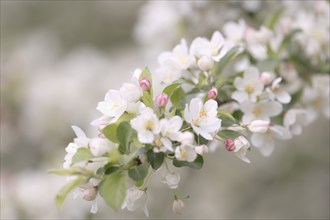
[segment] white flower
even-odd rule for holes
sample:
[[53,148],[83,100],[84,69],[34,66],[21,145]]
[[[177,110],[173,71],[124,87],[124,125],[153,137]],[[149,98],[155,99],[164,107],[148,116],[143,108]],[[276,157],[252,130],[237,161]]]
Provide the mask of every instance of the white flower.
[[87,201],[92,201],[92,206],[90,212],[95,214],[98,210],[97,201],[96,202],[97,194],[98,194],[96,184],[94,186],[94,183],[90,182],[81,185],[73,191],[73,195],[74,199],[75,199],[79,197]]
[[242,103],[241,104],[241,109],[244,114],[242,120],[243,124],[248,124],[255,120],[259,120],[270,121],[270,117],[273,117],[279,115],[282,111],[282,105],[279,103],[275,101],[270,101],[254,103],[250,101],[247,100]]
[[186,121],[190,124],[195,132],[200,135],[204,138],[208,140],[212,140],[213,139],[212,135],[218,130],[220,129],[221,125],[221,121],[217,116],[217,110],[218,106],[217,102],[213,100],[208,100],[203,106],[203,104],[202,100],[198,98],[195,98],[191,100],[189,106],[187,103],[184,112],[184,117]]
[[206,145],[199,145],[201,146],[196,146],[195,148],[195,152],[198,154],[203,155],[204,153],[208,153],[208,146]]
[[236,87],[237,91],[236,91],[232,94],[232,98],[236,100],[240,103],[248,99],[249,99],[254,102],[256,102],[257,98],[257,96],[261,94],[263,90],[264,86],[261,80],[260,81],[259,73],[258,69],[254,67],[249,67],[244,73],[244,74],[243,78],[239,77],[236,77],[234,83],[235,88]]
[[86,135],[82,130],[82,129],[76,126],[72,126],[72,128],[74,131],[77,137],[78,138],[74,138],[74,143],[79,147],[87,147],[90,139],[86,136]]
[[253,145],[253,146],[257,147],[264,156],[270,156],[274,149],[274,137],[278,139],[286,140],[291,138],[291,136],[290,131],[282,126],[277,125],[273,125],[268,127],[270,128],[264,133],[253,133],[251,137],[251,141]]
[[106,93],[105,98],[105,100],[101,102],[98,103],[97,110],[98,110],[105,115],[111,117],[115,118],[116,120],[124,113],[127,108],[127,100],[121,96],[120,92],[115,90],[110,90]]
[[197,158],[197,153],[195,151],[195,146],[186,143],[182,143],[180,146],[175,149],[175,158],[179,160],[185,161],[192,162]]
[[138,134],[138,138],[141,143],[151,143],[155,140],[154,136],[160,132],[160,126],[158,118],[154,113],[152,109],[148,107],[141,109],[140,115],[130,121],[132,128],[136,130]]
[[104,138],[102,138],[96,137],[91,139],[89,145],[91,153],[95,156],[101,156],[105,154],[106,153],[110,152],[113,148],[114,146],[112,145],[115,145],[108,140]]
[[250,160],[246,157],[247,151],[248,151],[250,147],[250,143],[249,142],[245,137],[241,136],[240,136],[234,139],[234,149],[233,151],[236,155],[238,157],[242,160],[248,163],[250,163]]
[[175,172],[173,173],[167,173],[163,179],[163,183],[166,183],[171,189],[175,189],[177,188],[180,181],[180,174]]
[[285,113],[283,123],[286,128],[290,130],[292,134],[296,135],[300,135],[302,132],[302,126],[304,126],[308,124],[309,122],[307,118],[307,113],[305,110],[301,109],[290,109],[289,111]]
[[156,70],[156,75],[160,82],[166,85],[170,84],[174,81],[180,79],[182,75],[180,65],[171,59],[166,59],[166,60],[162,62],[160,67],[157,69]]
[[139,85],[131,83],[124,83],[120,89],[120,95],[124,98],[129,102],[137,102],[141,97],[143,93],[142,94],[142,89]]
[[239,22],[238,23],[232,22],[231,21],[224,24],[223,28],[223,32],[227,39],[231,40],[232,41],[235,43],[240,43],[243,41],[246,29],[246,25],[244,21],[245,20],[239,20]]
[[182,69],[187,69],[195,63],[195,60],[193,56],[189,54],[186,40],[185,39],[181,39],[181,43],[174,48],[171,54],[169,54],[170,58],[171,59],[178,63]]
[[178,214],[183,214],[184,212],[185,205],[183,201],[179,199],[175,199],[173,203],[173,212],[174,212]]
[[179,116],[175,116],[170,119],[171,120],[163,119],[160,122],[160,124],[162,137],[161,138],[162,143],[166,143],[168,144],[164,144],[167,149],[168,150],[173,151],[171,139],[173,141],[177,141],[180,137],[181,133],[179,131],[182,126],[183,121],[182,120]]
[[198,64],[197,62],[199,69],[201,69],[203,71],[207,71],[212,69],[214,65],[214,61],[210,58],[205,56],[203,56],[198,60]]
[[270,124],[270,123],[267,119],[266,121],[264,120],[255,120],[253,121],[247,125],[248,130],[254,133],[265,133],[267,131]]
[[126,196],[121,208],[123,209],[127,208],[127,210],[132,211],[136,210],[138,208],[143,208],[144,212],[147,217],[149,217],[148,208],[147,210],[146,204],[147,198],[145,192],[139,189],[134,186],[131,187],[126,190]]
[[279,85],[282,80],[282,78],[280,77],[276,79],[275,79],[272,84],[271,88],[267,88],[268,93],[269,93],[271,101],[272,100],[276,99],[280,102],[284,104],[286,104],[290,102],[291,101],[291,97],[289,93],[282,87]]

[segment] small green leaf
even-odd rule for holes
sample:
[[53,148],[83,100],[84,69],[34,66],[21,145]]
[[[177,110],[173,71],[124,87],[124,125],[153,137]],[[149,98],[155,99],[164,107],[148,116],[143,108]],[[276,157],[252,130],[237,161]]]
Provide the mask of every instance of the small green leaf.
[[257,67],[261,72],[264,71],[274,71],[276,67],[277,67],[279,63],[278,60],[273,59],[269,58],[271,59],[266,59],[261,61],[257,63]]
[[105,177],[105,179],[101,182],[100,187],[100,194],[104,199],[108,205],[114,209],[116,211],[120,208],[125,198],[126,194],[126,176],[121,173],[113,173]]
[[147,107],[154,108],[154,105],[152,95],[150,91],[143,91],[142,101]]
[[189,167],[193,169],[201,169],[203,165],[204,161],[202,156],[198,154],[196,159],[192,162],[178,160],[174,159],[173,161],[173,165],[177,167],[180,167],[185,166]]
[[117,138],[117,128],[120,123],[124,121],[129,121],[136,116],[134,114],[130,114],[126,113],[122,115],[116,122],[109,125],[105,127],[102,131],[105,136],[111,141],[115,143],[119,143],[118,139]]
[[150,164],[154,170],[157,170],[162,164],[164,160],[164,153],[160,152],[161,153],[155,153],[152,149],[147,152],[147,158]]
[[170,100],[173,106],[177,107],[180,103],[181,98],[185,96],[185,94],[181,87],[176,87],[178,88],[174,89],[170,96]]
[[242,134],[236,131],[230,130],[222,130],[218,132],[218,136],[224,140],[229,139],[234,139],[240,136],[242,136]]
[[224,110],[218,110],[218,117],[222,120],[221,122],[221,126],[224,127],[228,127],[234,124],[237,124],[237,122],[235,118],[228,112]]
[[176,82],[172,84],[171,84],[164,88],[163,93],[167,94],[169,97],[170,97],[175,90],[181,86],[181,83],[180,82]]
[[278,9],[273,13],[269,16],[267,18],[265,21],[264,26],[265,26],[270,29],[273,30],[276,24],[280,18],[283,13],[285,8],[283,7],[281,7]]
[[90,171],[82,168],[76,167],[78,168],[66,169],[53,169],[48,171],[48,173],[60,175],[80,175],[89,176],[94,174]]
[[135,181],[140,181],[144,180],[144,179],[148,173],[149,165],[147,164],[142,164],[138,166],[136,166],[128,170],[128,173],[129,177]]
[[81,176],[80,176],[76,178],[76,179],[69,183],[64,186],[59,192],[56,196],[55,201],[57,208],[61,208],[62,205],[65,199],[70,192],[77,186],[81,184],[86,181],[86,178]]
[[133,130],[128,122],[125,121],[125,122],[120,123],[118,127],[116,132],[117,134],[117,138],[120,144],[119,147],[119,152],[123,154],[125,154],[129,153],[129,146],[132,141],[133,134]]
[[75,154],[72,159],[72,163],[74,164],[81,161],[87,160],[93,157],[94,157],[90,151],[90,149],[88,148],[79,148]]
[[225,56],[221,58],[221,59],[215,66],[215,75],[220,75],[228,63],[236,57],[236,56],[242,52],[242,47],[240,46],[235,46],[229,50]]

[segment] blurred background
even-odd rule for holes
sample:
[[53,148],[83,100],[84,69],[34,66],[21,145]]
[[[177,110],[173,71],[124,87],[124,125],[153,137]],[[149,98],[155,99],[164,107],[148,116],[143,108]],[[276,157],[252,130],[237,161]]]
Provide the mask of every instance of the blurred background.
[[[1,175],[1,219],[44,219],[48,218],[95,219],[144,218],[143,211],[129,212],[125,210],[116,213],[104,204],[102,199],[98,199],[99,211],[96,215],[89,214],[90,206],[89,202],[68,198],[62,210],[56,210],[54,198],[59,189],[65,184],[65,178],[48,174],[47,170],[53,168],[61,168],[66,146],[75,137],[70,125],[78,125],[89,135],[95,134],[89,123],[100,115],[95,108],[109,88],[117,89],[124,82],[129,80],[132,73],[136,68],[143,68],[147,65],[153,70],[156,66],[158,53],[164,50],[170,50],[183,36],[189,40],[201,34],[210,38],[210,33],[228,19],[244,18],[255,23],[263,19],[267,11],[275,5],[271,2],[251,1],[250,4],[238,1],[211,2],[217,7],[210,6],[199,0],[190,5],[185,2],[105,1],[1,1],[1,124]],[[248,218],[303,219],[329,219],[329,121],[321,115],[318,120],[304,130],[303,134],[287,142],[277,142],[277,147],[269,159],[262,156],[253,148],[250,157],[253,164],[249,166],[221,148],[206,156],[204,168],[198,171],[188,169],[178,170],[182,176],[180,187],[183,193],[191,196],[185,202],[187,207],[185,214],[178,216],[172,213],[172,193],[156,176],[151,183],[147,202],[151,218],[227,219]],[[182,22],[189,22],[185,25],[200,24],[194,31],[186,31]],[[212,25],[205,28],[202,23],[207,22]],[[209,16],[213,19],[203,16],[213,14],[221,17]],[[227,12],[220,14],[218,10]]]

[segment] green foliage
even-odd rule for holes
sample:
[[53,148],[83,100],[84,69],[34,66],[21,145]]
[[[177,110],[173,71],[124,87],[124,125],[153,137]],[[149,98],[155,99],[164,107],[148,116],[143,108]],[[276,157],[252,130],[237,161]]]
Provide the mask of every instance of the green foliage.
[[218,110],[218,117],[222,120],[221,122],[221,126],[224,127],[228,127],[234,124],[237,124],[238,123],[236,119],[228,112],[224,110]]
[[90,149],[88,148],[79,148],[75,154],[72,159],[72,163],[74,164],[81,161],[87,160],[93,157],[94,157],[90,151]]
[[285,8],[283,7],[281,7],[278,9],[273,13],[270,16],[269,15],[265,21],[264,26],[265,26],[270,29],[273,30],[278,21],[281,17],[281,16],[283,13]]
[[86,180],[86,178],[81,176],[78,176],[77,178],[64,186],[55,197],[55,201],[57,208],[61,208],[65,199],[70,192],[77,186],[85,182]]
[[129,177],[135,181],[140,181],[144,180],[144,179],[148,173],[149,168],[149,164],[142,164],[138,166],[136,166],[128,170],[128,173]]
[[148,67],[145,67],[143,71],[141,73],[139,79],[140,81],[143,78],[147,78],[150,82],[151,83],[150,88],[148,91],[143,91],[142,101],[145,105],[149,107],[154,108],[153,97],[152,80],[152,76],[150,70],[149,71]]
[[266,59],[261,61],[257,63],[257,68],[258,68],[260,72],[267,71],[274,71],[277,66],[278,66],[279,62],[279,61],[274,59],[268,58],[270,59]]
[[90,176],[94,174],[90,171],[83,168],[77,167],[78,168],[66,169],[53,169],[48,171],[48,173],[54,174],[67,176],[70,175],[77,175]]
[[116,134],[117,134],[117,138],[120,144],[118,150],[119,148],[119,152],[123,154],[128,154],[129,152],[129,147],[130,143],[134,140],[132,140],[134,132],[129,123],[125,121],[121,123],[120,123],[117,129]]
[[125,198],[126,194],[126,176],[121,173],[113,173],[111,174],[106,176],[104,180],[100,183],[100,194],[104,199],[108,205],[114,209],[116,211],[120,208]]
[[178,107],[180,104],[180,102],[181,98],[185,96],[185,94],[181,87],[176,87],[178,88],[174,89],[170,96],[170,98],[169,96],[171,102],[174,107]]
[[135,115],[134,114],[130,114],[126,113],[122,115],[116,122],[109,125],[105,127],[102,131],[105,136],[111,141],[115,143],[119,143],[119,140],[117,138],[117,129],[120,123],[126,121],[128,121],[135,117]]
[[214,70],[216,76],[220,75],[228,63],[232,60],[238,55],[242,52],[242,47],[240,46],[235,46],[229,50],[224,57],[222,57],[220,61],[215,65]]
[[197,158],[192,162],[178,160],[176,159],[173,160],[173,165],[177,167],[180,167],[185,166],[189,167],[193,169],[201,169],[203,166],[204,160],[202,156],[198,154]]
[[152,149],[147,152],[147,157],[148,161],[153,169],[156,170],[161,166],[164,160],[165,155],[163,155],[165,154],[161,152],[159,153],[155,153]]
[[229,139],[234,139],[240,136],[241,136],[243,135],[239,132],[231,130],[222,130],[218,132],[218,136],[224,140]]
[[163,93],[167,94],[169,97],[170,97],[175,90],[181,86],[181,83],[179,82],[175,82],[169,85],[163,89]]

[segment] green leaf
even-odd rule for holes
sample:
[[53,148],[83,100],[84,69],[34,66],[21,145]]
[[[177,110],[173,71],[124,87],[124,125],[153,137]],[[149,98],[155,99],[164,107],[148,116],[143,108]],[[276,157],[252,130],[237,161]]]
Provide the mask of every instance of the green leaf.
[[132,141],[133,134],[133,130],[128,122],[123,122],[119,124],[119,125],[116,132],[117,134],[117,138],[120,144],[119,147],[119,152],[123,154],[128,154],[129,152],[129,146]]
[[75,154],[72,159],[72,163],[74,164],[81,161],[87,160],[93,157],[94,157],[90,151],[90,149],[88,148],[79,148]]
[[149,165],[147,164],[142,164],[138,166],[136,166],[128,170],[128,173],[129,177],[135,181],[140,181],[144,180],[144,179],[148,173]]
[[185,166],[189,167],[193,169],[201,169],[203,165],[204,161],[202,156],[198,154],[196,159],[192,162],[178,160],[174,159],[173,161],[173,165],[177,167],[180,167]]
[[181,83],[180,82],[176,82],[174,83],[169,85],[163,89],[163,93],[164,93],[168,95],[170,97],[175,90],[181,86]]
[[114,209],[116,211],[120,208],[125,198],[126,194],[126,176],[121,173],[113,173],[105,177],[105,179],[101,182],[100,187],[100,194],[104,199],[108,205]]
[[109,125],[105,127],[102,131],[105,136],[111,141],[115,143],[119,143],[118,139],[117,138],[117,129],[119,124],[124,121],[129,121],[136,116],[134,114],[130,114],[126,113],[122,115],[116,122]]
[[139,77],[139,80],[143,79],[141,78],[146,78],[151,82],[152,82],[152,78],[151,73],[148,67],[145,67],[141,73]]
[[48,171],[48,173],[60,175],[79,175],[90,176],[94,174],[90,171],[82,168],[76,167],[78,168],[68,169],[53,169]]
[[185,94],[181,87],[176,87],[178,88],[174,89],[169,98],[170,98],[170,100],[173,106],[177,107],[178,106],[179,106],[181,98],[185,96]]
[[164,160],[164,153],[160,152],[161,153],[155,153],[152,149],[147,152],[147,158],[150,164],[154,170],[157,170],[162,164]]
[[271,59],[266,59],[261,61],[257,63],[257,67],[261,72],[264,71],[271,71],[276,70],[274,69],[278,66],[279,62],[278,60],[273,59],[269,58]]
[[240,136],[242,136],[242,134],[236,131],[230,130],[222,130],[218,132],[218,136],[223,139],[225,140],[228,139],[234,139]]
[[86,181],[86,178],[84,177],[79,176],[74,180],[64,186],[55,197],[55,201],[57,208],[61,208],[62,205],[65,199],[70,192],[77,186],[81,184]]
[[221,59],[215,66],[215,75],[220,75],[228,63],[236,57],[236,56],[242,52],[242,47],[240,46],[235,46],[229,50],[225,56],[221,58]]
[[265,26],[270,29],[273,30],[276,24],[280,18],[283,13],[285,8],[283,7],[281,7],[278,9],[273,13],[269,16],[267,18],[265,21],[264,26]]
[[224,127],[228,127],[234,124],[237,124],[237,120],[228,112],[224,110],[218,110],[218,117],[222,120],[221,122],[221,126]]

